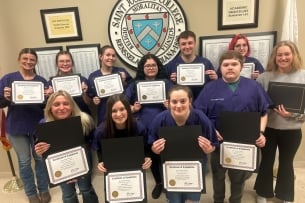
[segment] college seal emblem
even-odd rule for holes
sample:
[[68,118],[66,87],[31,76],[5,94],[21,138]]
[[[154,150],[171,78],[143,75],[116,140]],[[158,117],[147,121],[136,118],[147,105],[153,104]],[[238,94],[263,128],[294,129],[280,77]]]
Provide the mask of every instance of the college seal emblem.
[[109,21],[109,38],[119,57],[126,63],[135,68],[137,67],[138,62],[142,56],[148,53],[156,54],[163,64],[167,63],[175,57],[179,53],[179,49],[177,41],[177,38],[181,32],[186,30],[186,19],[183,10],[176,0],[119,0],[113,8]]

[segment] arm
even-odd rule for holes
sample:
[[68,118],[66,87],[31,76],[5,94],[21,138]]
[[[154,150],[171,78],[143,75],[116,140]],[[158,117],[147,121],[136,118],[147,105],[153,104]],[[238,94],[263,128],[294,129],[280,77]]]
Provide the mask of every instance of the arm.
[[256,141],[256,145],[259,147],[264,147],[266,142],[266,137],[265,139],[264,132],[267,124],[267,120],[268,118],[267,113],[263,116],[261,116],[260,127],[260,134],[257,140]]

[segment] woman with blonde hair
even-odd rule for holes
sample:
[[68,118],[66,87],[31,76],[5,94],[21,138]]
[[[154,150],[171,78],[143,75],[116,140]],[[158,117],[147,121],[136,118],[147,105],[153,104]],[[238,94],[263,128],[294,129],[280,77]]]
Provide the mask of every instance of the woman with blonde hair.
[[[86,152],[88,163],[90,169],[88,173],[82,176],[70,181],[61,183],[60,185],[62,192],[62,198],[64,203],[78,203],[78,200],[75,186],[76,182],[82,195],[84,203],[98,203],[98,198],[93,187],[91,183],[92,165],[92,160],[90,148],[91,142],[91,138],[94,132],[94,123],[92,118],[88,114],[81,112],[78,106],[70,95],[65,91],[61,90],[53,93],[49,98],[45,108],[44,113],[45,117],[43,122],[50,122],[52,121],[66,119],[71,117],[80,116],[83,130],[85,144],[83,146]],[[50,144],[43,142],[38,142],[35,146],[35,150],[37,154],[41,156],[44,153],[50,148]]]

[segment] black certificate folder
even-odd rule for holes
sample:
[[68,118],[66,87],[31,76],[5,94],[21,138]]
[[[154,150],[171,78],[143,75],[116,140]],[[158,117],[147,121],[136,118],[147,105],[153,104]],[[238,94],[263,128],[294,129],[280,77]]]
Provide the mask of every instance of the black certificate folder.
[[175,126],[159,128],[158,134],[160,138],[164,138],[166,140],[165,147],[164,151],[161,152],[161,157],[162,161],[179,161],[194,160],[203,159],[204,154],[201,148],[199,147],[197,138],[202,135],[202,130],[200,125],[193,125],[189,126],[185,126],[179,127]]
[[292,83],[274,82],[269,82],[268,93],[274,104],[274,107],[278,105],[283,104],[286,110],[290,112],[303,114],[304,113],[305,105],[305,84]]
[[260,134],[260,113],[256,112],[223,112],[220,116],[220,128],[219,130],[225,142],[231,142],[247,144],[255,144],[256,139],[257,139]]
[[36,135],[39,142],[46,142],[50,144],[49,150],[42,155],[46,158],[48,155],[78,146],[83,145],[85,140],[84,138],[82,126],[80,117],[78,115],[77,117],[73,117],[66,119],[58,120],[39,124],[36,128]]
[[106,139],[102,139],[101,142],[102,157],[105,167],[109,171],[124,171],[128,170],[141,169],[144,162],[144,156],[145,158],[144,149],[144,144],[142,136],[134,136],[136,137],[116,138]]

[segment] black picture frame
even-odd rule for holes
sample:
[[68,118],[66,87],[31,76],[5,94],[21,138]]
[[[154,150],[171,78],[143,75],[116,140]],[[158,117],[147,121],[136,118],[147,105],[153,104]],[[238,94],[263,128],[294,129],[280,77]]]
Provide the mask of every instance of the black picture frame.
[[250,28],[254,28],[258,26],[258,18],[259,4],[259,0],[244,0],[240,1],[232,0],[218,0],[218,30],[235,29]]
[[44,33],[45,39],[47,43],[62,42],[73,41],[77,41],[82,40],[82,34],[80,20],[79,16],[78,7],[65,7],[67,8],[44,9],[40,10],[41,17]]

